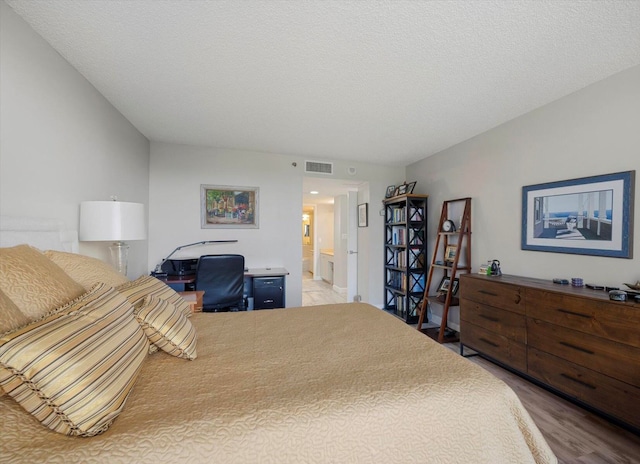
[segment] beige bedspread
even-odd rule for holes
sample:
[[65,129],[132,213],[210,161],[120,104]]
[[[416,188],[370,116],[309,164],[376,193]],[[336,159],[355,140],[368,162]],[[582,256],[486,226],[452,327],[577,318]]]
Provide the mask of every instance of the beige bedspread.
[[513,391],[500,380],[380,310],[364,303],[236,313],[196,314],[191,318],[198,331],[198,359],[189,362],[160,352],[149,356],[124,411],[105,434],[91,438],[71,438],[51,432],[27,415],[6,395],[0,398],[0,461],[19,462],[262,463],[345,463],[368,462],[391,463],[554,463],[555,457]]

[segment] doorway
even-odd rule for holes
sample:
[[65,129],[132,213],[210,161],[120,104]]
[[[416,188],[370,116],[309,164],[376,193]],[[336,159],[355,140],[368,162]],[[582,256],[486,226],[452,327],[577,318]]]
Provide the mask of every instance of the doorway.
[[303,250],[302,277],[303,305],[326,304],[338,302],[353,301],[358,293],[357,207],[358,189],[368,185],[359,181],[305,177],[303,181],[302,242]]

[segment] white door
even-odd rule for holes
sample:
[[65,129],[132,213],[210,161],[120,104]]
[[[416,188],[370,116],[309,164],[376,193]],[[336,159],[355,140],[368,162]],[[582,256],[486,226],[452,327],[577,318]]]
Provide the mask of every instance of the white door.
[[357,203],[358,191],[348,191],[348,206],[347,249],[347,302],[352,302],[358,293],[358,219]]

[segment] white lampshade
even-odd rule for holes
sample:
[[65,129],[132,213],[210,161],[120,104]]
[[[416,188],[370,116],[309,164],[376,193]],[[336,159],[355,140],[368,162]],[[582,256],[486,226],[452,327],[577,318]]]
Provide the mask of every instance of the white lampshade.
[[80,218],[79,241],[121,241],[144,240],[146,236],[144,205],[140,203],[113,201],[86,201],[80,203]]
[[116,269],[124,275],[127,275],[128,259],[128,246],[125,241],[146,239],[146,233],[144,209],[144,204],[138,203],[111,201],[88,201],[80,203],[80,218],[79,241],[110,241],[115,242],[110,247],[112,263]]

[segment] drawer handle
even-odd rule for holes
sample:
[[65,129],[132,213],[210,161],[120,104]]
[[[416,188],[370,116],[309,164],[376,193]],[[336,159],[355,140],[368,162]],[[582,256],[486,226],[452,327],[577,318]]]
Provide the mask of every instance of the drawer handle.
[[594,354],[594,351],[589,350],[585,348],[580,347],[566,342],[560,341],[560,344],[573,349],[589,354]]
[[478,290],[478,293],[487,294],[485,295],[494,296],[498,296],[497,294],[484,290]]
[[484,318],[493,322],[499,322],[499,319],[491,316],[483,315],[485,314],[480,314],[480,317]]
[[595,391],[596,387],[590,384],[575,378],[567,374],[562,373],[561,376],[566,378],[567,379],[586,387]]
[[519,294],[517,294],[515,300],[515,304],[519,304],[521,301],[521,295]]
[[557,308],[557,311],[567,314],[589,319],[591,318],[591,316],[578,313],[560,308]]
[[264,300],[264,303],[272,303],[275,301],[272,299],[268,299]]
[[486,343],[495,347],[499,347],[499,345],[493,342],[482,337],[480,337],[479,340],[484,341]]

